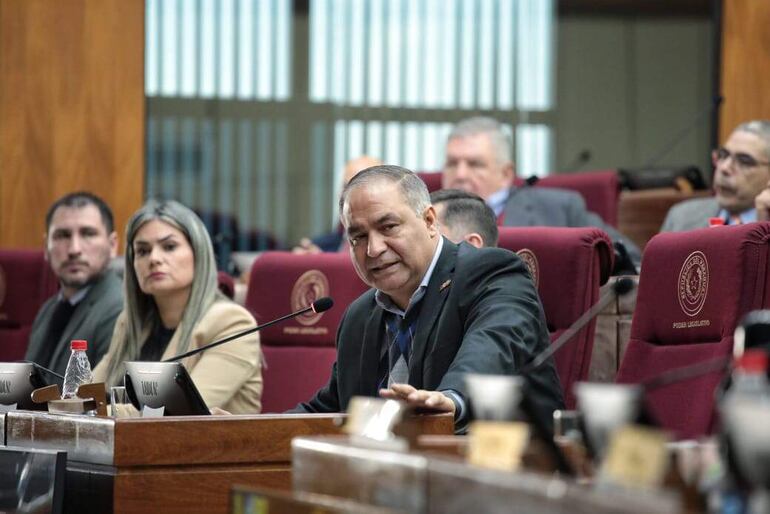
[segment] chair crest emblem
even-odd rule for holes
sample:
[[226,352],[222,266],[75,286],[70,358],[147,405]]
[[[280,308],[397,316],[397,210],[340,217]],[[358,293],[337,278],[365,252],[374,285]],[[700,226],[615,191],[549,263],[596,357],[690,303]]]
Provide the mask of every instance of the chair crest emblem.
[[709,272],[707,258],[701,251],[694,251],[685,260],[680,271],[677,286],[679,304],[686,315],[692,317],[697,315],[702,310],[708,293],[709,277]]
[[534,252],[528,248],[524,248],[517,251],[517,255],[522,259],[526,266],[532,278],[532,279],[536,289],[539,285],[539,264],[536,256]]
[[[294,284],[290,299],[292,311],[300,310],[307,307],[315,301],[321,298],[329,295],[329,283],[327,278],[324,273],[318,270],[309,270],[301,275]],[[324,314],[310,311],[295,318],[301,325],[311,326],[317,323]]]

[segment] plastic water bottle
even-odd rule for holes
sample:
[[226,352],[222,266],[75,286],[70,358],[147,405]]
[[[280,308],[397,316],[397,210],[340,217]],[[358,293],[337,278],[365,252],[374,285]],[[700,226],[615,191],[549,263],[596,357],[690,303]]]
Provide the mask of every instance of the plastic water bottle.
[[759,408],[770,401],[770,385],[767,379],[768,356],[762,349],[748,348],[736,359],[731,377],[732,383],[722,399],[723,424],[728,432],[727,437],[722,441],[723,449],[723,460],[726,464],[728,473],[721,478],[721,483],[710,499],[711,507],[710,511],[722,514],[744,514],[748,512],[767,512],[763,510],[758,510],[753,506],[756,502],[765,500],[764,495],[756,494],[749,495],[745,485],[736,480],[736,476],[743,475],[744,480],[749,479],[745,469],[739,471],[739,458],[735,452],[729,423],[736,423],[730,419],[733,406],[747,401]]
[[80,385],[91,383],[93,379],[90,363],[86,354],[87,346],[87,341],[83,340],[73,340],[71,343],[71,354],[65,372],[62,396],[63,399],[74,398],[77,396],[77,391]]
[[737,397],[749,397],[762,400],[768,400],[770,397],[770,386],[767,379],[768,356],[763,350],[753,349],[748,349],[737,359],[732,376],[732,385],[726,395],[726,400]]

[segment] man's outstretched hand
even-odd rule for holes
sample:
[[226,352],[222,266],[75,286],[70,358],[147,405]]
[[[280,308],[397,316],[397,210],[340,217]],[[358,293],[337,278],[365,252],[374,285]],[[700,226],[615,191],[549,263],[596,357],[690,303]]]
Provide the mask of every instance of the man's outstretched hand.
[[389,389],[380,389],[379,393],[381,397],[388,399],[400,400],[415,408],[422,408],[434,410],[441,412],[451,412],[453,415],[455,411],[455,403],[447,396],[441,392],[417,389],[410,385],[406,384],[393,384]]

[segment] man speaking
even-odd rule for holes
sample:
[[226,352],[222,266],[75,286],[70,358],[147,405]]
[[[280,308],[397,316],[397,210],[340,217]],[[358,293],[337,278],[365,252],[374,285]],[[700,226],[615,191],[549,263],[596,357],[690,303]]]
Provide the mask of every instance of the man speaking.
[[[414,406],[454,413],[457,431],[462,431],[470,418],[470,407],[464,377],[465,373],[514,374],[550,344],[540,302],[522,261],[510,251],[494,248],[477,249],[465,243],[458,246],[441,237],[426,186],[413,172],[397,166],[374,166],[359,173],[344,188],[339,201],[341,217],[357,274],[372,288],[352,303],[344,315],[337,333],[337,357],[328,383],[309,401],[296,406],[298,412],[343,412],[352,396],[361,395],[400,399]],[[553,410],[563,406],[562,395],[552,359],[526,376],[532,401],[541,420],[550,420]]]

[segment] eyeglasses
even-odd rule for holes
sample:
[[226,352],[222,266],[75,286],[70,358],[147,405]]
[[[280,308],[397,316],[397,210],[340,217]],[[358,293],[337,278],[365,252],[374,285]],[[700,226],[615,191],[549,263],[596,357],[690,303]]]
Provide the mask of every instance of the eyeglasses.
[[725,162],[728,158],[731,158],[736,168],[740,171],[744,171],[762,165],[770,165],[770,162],[764,161],[758,161],[753,157],[745,153],[732,153],[724,147],[713,150],[712,159],[714,164]]

